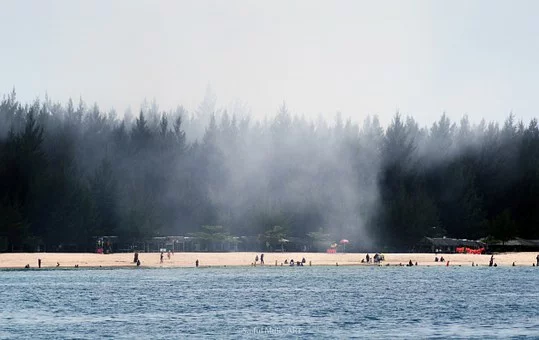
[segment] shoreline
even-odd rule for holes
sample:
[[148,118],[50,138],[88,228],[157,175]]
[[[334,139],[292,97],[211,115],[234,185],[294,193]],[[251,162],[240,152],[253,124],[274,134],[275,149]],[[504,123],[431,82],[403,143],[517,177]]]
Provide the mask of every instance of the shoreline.
[[[417,261],[418,266],[438,267],[447,265],[446,262],[434,262],[434,256],[443,257],[452,266],[471,266],[472,262],[477,266],[488,266],[491,255],[461,254],[402,253],[384,253],[385,260],[379,264],[368,263],[360,263],[367,253],[339,253],[335,254],[321,253],[287,253],[275,252],[273,253],[264,253],[265,266],[287,266],[283,261],[292,259],[297,260],[306,259],[304,266],[309,266],[309,262],[314,266],[358,266],[368,267],[379,266],[404,266],[411,260],[414,265]],[[0,253],[0,269],[24,269],[27,264],[33,269],[38,269],[38,259],[42,260],[41,269],[75,269],[76,264],[78,268],[91,269],[105,269],[136,268],[137,264],[133,263],[134,253],[97,254],[93,253]],[[195,261],[199,260],[199,267],[203,268],[214,267],[248,267],[252,266],[256,256],[262,253],[248,252],[204,253],[185,252],[187,253],[176,253],[168,259],[167,253],[164,253],[164,261],[160,264],[160,253],[138,253],[141,264],[140,268],[184,268],[195,267]],[[522,252],[518,253],[506,253],[494,254],[494,263],[502,267],[512,266],[513,262],[519,267],[531,267],[535,263],[538,253],[532,252]],[[261,266],[259,261],[256,266]],[[374,254],[370,253],[371,259]]]

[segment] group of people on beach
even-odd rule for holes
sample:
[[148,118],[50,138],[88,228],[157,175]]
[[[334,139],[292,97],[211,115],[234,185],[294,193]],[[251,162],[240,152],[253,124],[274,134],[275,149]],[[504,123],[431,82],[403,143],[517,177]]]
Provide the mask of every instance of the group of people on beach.
[[[264,256],[263,252],[260,256],[260,264],[263,265],[264,265]],[[255,256],[255,260],[254,264],[256,265],[259,260],[259,256],[257,255]]]
[[[291,266],[302,266],[306,263],[306,259],[303,257],[301,261],[297,261],[285,259],[284,264]],[[138,268],[141,264],[139,257],[139,252],[134,252],[133,264],[134,262]],[[264,265],[264,254],[260,254],[260,257],[256,254],[254,264],[255,266],[259,260],[261,265]],[[380,254],[376,253],[372,259],[374,263],[380,263],[384,258]],[[489,267],[495,267],[499,266],[493,261],[495,260],[494,255],[491,255],[489,262]],[[370,255],[368,253],[365,258],[361,260],[361,263],[370,263],[371,259]],[[445,263],[446,261],[442,255],[439,259],[436,255],[433,262],[440,262]],[[531,265],[539,267],[539,253],[535,258],[536,262]],[[167,257],[170,261],[172,255],[174,255],[172,251],[167,251]],[[163,263],[164,257],[164,252],[160,252],[160,263]],[[40,258],[37,260],[38,268],[41,268],[42,264],[42,260]],[[414,266],[414,264],[411,259],[406,266]],[[199,260],[197,259],[194,266],[199,267]],[[27,264],[23,267],[26,269],[30,269],[30,264]],[[472,266],[477,266],[479,265],[472,261]],[[60,263],[58,261],[55,267],[60,267]],[[516,262],[512,262],[512,266],[516,266]],[[77,268],[80,266],[76,263],[75,268]],[[415,267],[419,264],[415,261]],[[401,262],[398,266],[404,266]],[[447,261],[447,265],[449,265],[449,261]],[[275,264],[277,266],[277,260]],[[283,264],[281,262],[281,267]]]
[[378,253],[377,253],[371,258],[369,254],[366,254],[365,259],[363,259],[362,258],[361,263],[371,263],[371,259],[374,264],[375,264],[379,263],[384,260],[384,257]]
[[285,259],[284,264],[287,264],[292,267],[295,266],[304,266],[305,262],[306,264],[306,259],[303,257],[301,261],[297,260],[299,261],[294,262],[294,261],[292,258],[289,263],[287,259]]
[[[164,253],[162,250],[160,253],[160,263],[163,263],[164,261]],[[170,260],[172,255],[174,255],[174,253],[169,250],[167,252],[167,259]]]
[[440,262],[444,263],[445,261],[444,257],[442,255],[439,259],[436,255],[434,261],[435,262]]
[[[42,261],[39,257],[37,261],[38,265],[38,268],[41,268],[42,264]],[[30,264],[26,264],[24,267],[25,269],[29,269],[30,268]],[[58,261],[56,265],[57,268],[60,267],[60,263]],[[79,265],[77,264],[75,264],[74,268],[79,268]]]

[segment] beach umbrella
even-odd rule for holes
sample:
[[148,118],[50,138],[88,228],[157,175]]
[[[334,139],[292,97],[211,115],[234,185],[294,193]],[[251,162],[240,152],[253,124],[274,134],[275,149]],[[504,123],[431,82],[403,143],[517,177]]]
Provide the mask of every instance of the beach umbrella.
[[279,241],[279,242],[281,245],[281,251],[284,251],[284,243],[288,243],[289,241],[288,239],[282,238]]
[[345,248],[347,243],[349,243],[349,240],[345,239],[342,239],[340,242],[341,245],[342,243],[343,247],[343,251],[345,252]]

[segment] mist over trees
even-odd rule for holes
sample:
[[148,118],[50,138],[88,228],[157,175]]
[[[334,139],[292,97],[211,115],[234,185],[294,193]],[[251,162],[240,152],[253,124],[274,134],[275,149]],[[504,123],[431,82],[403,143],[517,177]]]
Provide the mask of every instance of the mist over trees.
[[366,117],[360,126],[338,114],[330,124],[321,118],[311,121],[290,112],[284,103],[271,120],[255,121],[239,106],[229,112],[216,109],[215,97],[209,94],[193,113],[181,107],[163,112],[155,102],[143,104],[139,112],[127,111],[120,120],[115,111],[104,112],[96,105],[88,106],[82,101],[59,104],[47,99],[27,105],[19,102],[14,92],[5,96],[0,104],[0,238],[7,240],[9,250],[34,250],[38,244],[54,249],[61,244],[76,244],[87,248],[95,235],[117,235],[130,242],[154,236],[206,233],[217,228],[220,235],[257,236],[268,244],[286,236],[319,241],[349,239],[351,250],[409,250],[422,236],[442,236],[475,239],[490,236],[504,241],[512,237],[539,238],[539,130],[536,118],[528,123],[515,121],[511,114],[503,124],[483,121],[475,124],[465,117],[454,123],[444,114],[429,127],[397,113],[387,128],[382,127],[376,116]]

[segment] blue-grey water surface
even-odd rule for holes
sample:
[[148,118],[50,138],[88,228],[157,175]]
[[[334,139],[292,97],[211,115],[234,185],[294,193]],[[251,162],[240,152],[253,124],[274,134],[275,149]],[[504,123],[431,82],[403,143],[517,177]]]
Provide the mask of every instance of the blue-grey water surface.
[[155,339],[202,338],[382,338],[386,339],[405,338],[539,338],[539,268],[529,267],[430,267],[272,267],[238,268],[115,269],[0,270],[0,338],[87,339],[92,338]]

